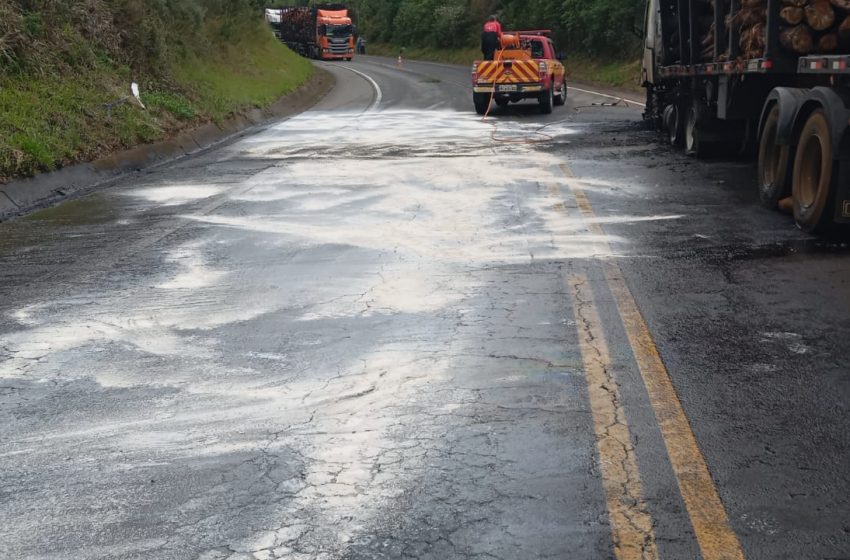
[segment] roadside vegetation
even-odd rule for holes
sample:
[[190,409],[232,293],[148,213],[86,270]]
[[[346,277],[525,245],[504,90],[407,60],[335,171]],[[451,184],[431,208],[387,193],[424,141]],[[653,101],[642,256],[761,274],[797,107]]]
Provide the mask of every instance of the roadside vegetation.
[[566,56],[566,65],[571,78],[585,82],[628,89],[639,89],[639,63],[644,0],[353,0],[358,18],[358,29],[367,38],[367,53],[397,56],[402,48],[407,58],[466,64],[481,56],[479,48],[481,26],[490,14],[498,15],[505,29],[551,29],[555,40]]
[[[307,81],[313,69],[309,62],[293,54],[275,39],[262,18],[262,0],[0,0],[0,182],[95,158],[125,147],[165,138],[177,132],[254,107],[265,106]],[[109,104],[129,94],[132,81],[139,83],[146,110],[134,103]]]
[[[623,60],[611,58],[592,57],[580,54],[567,54],[564,63],[569,79],[584,83],[638,92],[642,91],[640,80],[640,60],[636,58]],[[471,47],[452,49],[445,49],[426,47],[400,47],[390,43],[368,44],[368,54],[393,57],[400,55],[410,59],[456,64],[467,64],[482,57],[479,47]]]

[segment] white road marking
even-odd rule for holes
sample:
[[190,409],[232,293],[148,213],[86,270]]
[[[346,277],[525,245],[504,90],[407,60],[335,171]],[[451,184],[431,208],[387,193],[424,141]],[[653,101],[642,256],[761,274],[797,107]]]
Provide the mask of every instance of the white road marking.
[[[612,99],[619,100],[642,107],[646,106],[645,104],[637,101],[620,96],[616,96],[595,91],[575,87],[568,85],[568,89]],[[423,64],[447,68],[455,68],[461,65],[455,65],[412,59],[406,59],[417,64]],[[383,64],[367,60],[366,62],[372,62],[383,66]]]
[[375,91],[375,98],[370,106],[368,107],[367,112],[374,111],[378,106],[382,100],[383,95],[381,89],[375,80],[368,75],[356,69],[339,64],[338,67],[344,68],[364,78],[371,84]]
[[620,96],[614,96],[590,90],[587,90],[568,85],[568,90],[573,90],[612,99],[620,100],[643,107],[645,107],[645,104]]
[[[361,61],[362,64],[372,64],[379,66],[413,74],[420,76],[429,76],[426,74],[405,68],[398,68],[397,66],[383,63],[372,60]],[[457,86],[465,90],[471,86],[471,83],[463,83],[441,77],[438,77],[441,83],[445,83]],[[433,66],[437,66],[443,68],[452,68],[451,66],[443,64],[417,60],[411,60],[417,64],[429,64]]]

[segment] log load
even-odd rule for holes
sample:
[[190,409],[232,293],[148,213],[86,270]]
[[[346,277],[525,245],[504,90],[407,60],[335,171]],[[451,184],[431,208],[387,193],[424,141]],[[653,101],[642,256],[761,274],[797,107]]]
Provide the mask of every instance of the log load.
[[837,33],[827,33],[819,38],[816,46],[815,47],[815,51],[819,53],[826,53],[824,54],[832,53],[838,50],[839,46],[839,38]]
[[810,31],[808,27],[804,25],[799,25],[792,28],[783,29],[780,33],[780,42],[785,49],[796,54],[803,55],[813,52],[814,42]]
[[801,23],[804,17],[804,9],[796,6],[784,6],[780,12],[780,17],[782,21],[790,25],[795,26]]
[[741,32],[740,41],[741,52],[744,58],[758,58],[763,56],[766,44],[765,41],[765,24],[760,22]]
[[[780,26],[779,42],[786,56],[797,56],[809,54],[850,54],[850,0],[782,0],[779,14]],[[764,54],[766,43],[767,0],[740,0],[740,9],[725,18],[726,36],[734,29],[739,39],[740,59],[762,58]],[[703,60],[712,55],[716,29],[701,29],[701,43]]]
[[816,0],[805,7],[805,16],[807,24],[812,30],[819,31],[824,31],[830,28],[835,23],[835,12],[832,6],[828,0]]

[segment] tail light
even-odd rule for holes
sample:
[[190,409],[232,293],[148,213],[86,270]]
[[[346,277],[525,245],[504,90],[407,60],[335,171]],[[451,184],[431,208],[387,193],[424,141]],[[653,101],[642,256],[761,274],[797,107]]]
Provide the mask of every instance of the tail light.
[[538,71],[540,80],[544,80],[548,74],[548,71],[546,63],[542,62],[541,61],[538,65]]
[[471,72],[472,80],[473,85],[477,84],[478,78],[478,74],[477,70],[478,66],[477,63],[473,63]]

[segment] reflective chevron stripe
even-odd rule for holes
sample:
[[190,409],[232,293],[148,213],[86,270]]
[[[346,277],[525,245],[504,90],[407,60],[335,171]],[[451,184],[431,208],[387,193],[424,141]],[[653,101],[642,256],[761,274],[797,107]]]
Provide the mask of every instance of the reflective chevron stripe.
[[539,82],[538,67],[538,63],[534,61],[512,60],[514,61],[485,61],[480,63],[477,69],[479,83],[483,82],[488,83],[518,83]]

